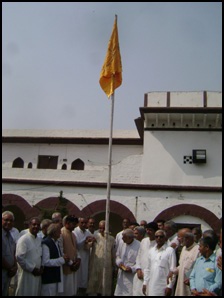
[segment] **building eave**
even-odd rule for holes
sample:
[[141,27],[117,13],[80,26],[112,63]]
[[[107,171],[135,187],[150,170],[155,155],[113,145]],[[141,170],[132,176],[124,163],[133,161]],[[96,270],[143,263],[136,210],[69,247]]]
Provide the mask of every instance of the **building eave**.
[[[222,192],[222,187],[216,186],[194,186],[172,185],[150,184],[140,184],[118,183],[111,183],[111,188],[116,189],[126,189],[141,190],[164,191],[178,191],[201,192]],[[3,178],[2,183],[14,184],[47,185],[66,186],[77,187],[100,188],[107,188],[107,183],[103,182],[97,182],[75,181],[59,181],[45,180],[25,179],[7,178]]]

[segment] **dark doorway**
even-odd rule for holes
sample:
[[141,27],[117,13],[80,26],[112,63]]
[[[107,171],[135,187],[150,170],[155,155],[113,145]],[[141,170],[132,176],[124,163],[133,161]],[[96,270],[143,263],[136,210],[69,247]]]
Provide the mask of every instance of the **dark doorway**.
[[58,160],[58,156],[51,156],[43,155],[39,155],[38,158],[38,163],[37,168],[40,169],[57,169]]
[[[116,237],[116,234],[122,230],[122,221],[123,219],[118,215],[114,213],[110,212],[109,223],[111,235],[114,237]],[[96,224],[95,225],[96,230],[98,229],[98,225],[101,220],[105,220],[105,212],[101,212],[97,214],[96,214],[93,216],[95,220]]]

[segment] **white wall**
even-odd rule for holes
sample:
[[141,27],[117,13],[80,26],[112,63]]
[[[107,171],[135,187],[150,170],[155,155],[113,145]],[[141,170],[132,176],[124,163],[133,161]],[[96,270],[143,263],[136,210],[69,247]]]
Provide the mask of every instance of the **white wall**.
[[[163,211],[170,207],[182,204],[192,204],[204,207],[220,218],[222,217],[222,197],[221,193],[210,193],[190,192],[184,191],[180,192],[170,191],[156,191],[125,189],[111,189],[111,199],[124,205],[135,215],[138,222],[142,219],[149,221],[151,221]],[[46,198],[59,196],[59,193],[62,189],[64,197],[72,202],[81,210],[89,204],[98,200],[106,200],[106,188],[79,187],[50,185],[8,184],[3,183],[2,190],[4,194],[16,194],[24,198],[30,205],[34,205]],[[203,223],[203,229],[207,229],[206,223],[205,225],[200,218],[197,222],[195,222],[196,218],[192,218],[185,215],[183,209],[183,215],[175,222],[180,223],[184,222],[188,223]]]
[[[182,131],[145,131],[144,142],[144,150],[142,166],[142,183],[171,185],[202,186],[222,186],[222,147],[221,132]],[[207,153],[207,162],[204,164],[183,164],[183,156],[192,156],[192,149],[206,149]]]
[[[103,182],[107,181],[108,171],[108,145],[65,145],[29,144],[7,144],[3,143],[2,148],[2,167],[3,177],[10,178],[39,179],[62,181],[72,181]],[[140,183],[141,171],[142,146],[134,145],[129,146],[125,145],[113,145],[112,150],[112,182]],[[57,170],[43,169],[37,169],[38,155],[55,155],[59,157]],[[72,162],[78,158],[82,159],[85,164],[85,171],[78,171],[70,170]],[[12,161],[18,157],[21,157],[25,163],[24,168],[12,168]],[[63,163],[67,163],[67,170],[63,171],[60,169]],[[33,169],[26,169],[29,162],[33,163]],[[67,162],[62,160],[67,158]]]

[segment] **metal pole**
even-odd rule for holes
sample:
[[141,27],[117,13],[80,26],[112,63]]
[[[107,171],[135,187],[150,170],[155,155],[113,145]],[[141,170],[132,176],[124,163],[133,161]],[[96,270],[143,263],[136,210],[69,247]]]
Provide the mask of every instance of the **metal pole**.
[[114,92],[111,96],[111,116],[110,133],[109,142],[108,163],[108,175],[107,190],[106,211],[106,215],[105,222],[106,220],[104,235],[105,239],[104,252],[104,258],[103,279],[103,296],[105,296],[106,291],[106,287],[107,273],[109,269],[110,271],[110,263],[111,261],[108,255],[108,247],[109,225],[110,205],[110,201],[111,181],[112,159],[112,144],[113,128],[113,124],[114,104]]

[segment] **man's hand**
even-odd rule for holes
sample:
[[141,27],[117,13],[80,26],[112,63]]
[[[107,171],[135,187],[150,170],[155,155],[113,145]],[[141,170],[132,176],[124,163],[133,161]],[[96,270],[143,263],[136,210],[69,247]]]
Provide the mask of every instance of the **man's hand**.
[[190,286],[190,279],[188,278],[184,280],[184,284]]
[[15,275],[17,271],[17,266],[12,267],[10,270],[9,269],[7,273],[8,277],[12,277],[15,276]]
[[213,292],[210,292],[210,291],[206,289],[202,289],[202,291],[199,296],[216,296],[218,295]]
[[81,260],[79,257],[74,263],[73,261],[73,263],[70,267],[71,270],[73,271],[77,271],[78,270],[80,266]]
[[192,296],[200,296],[200,291],[199,293],[196,289],[192,289],[191,292]]
[[220,255],[217,260],[217,265],[220,270],[222,270],[222,255]]
[[141,269],[137,269],[137,277],[141,280],[143,280],[143,275],[144,277],[142,270]]
[[40,276],[43,272],[43,268],[41,267],[40,269],[36,268],[33,269],[32,274],[35,276]]
[[165,291],[165,296],[171,296],[172,292],[172,289],[168,288],[166,288]]
[[142,290],[143,293],[146,297],[146,285],[143,285]]

